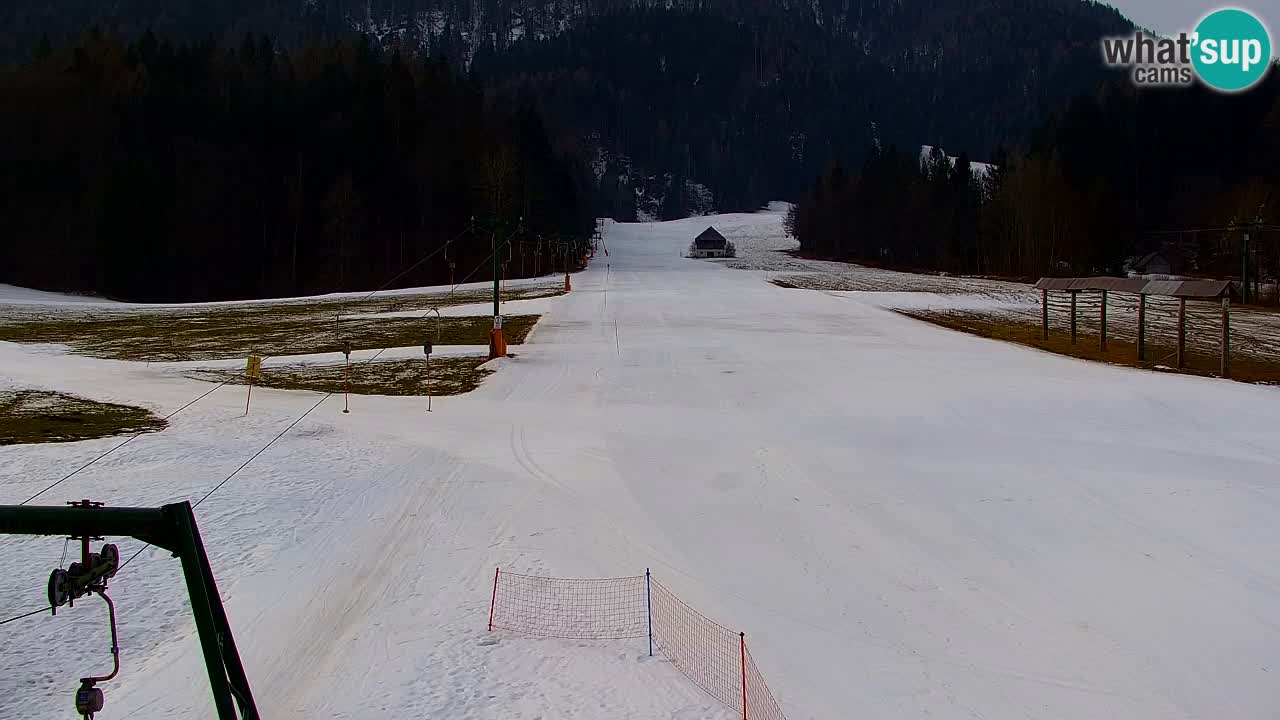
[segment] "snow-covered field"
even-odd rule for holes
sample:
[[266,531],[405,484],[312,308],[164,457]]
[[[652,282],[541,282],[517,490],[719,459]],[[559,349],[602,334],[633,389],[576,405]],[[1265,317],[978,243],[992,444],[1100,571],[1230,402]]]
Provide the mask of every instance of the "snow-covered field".
[[[786,290],[767,281],[778,274],[827,270],[772,251],[788,245],[775,212],[606,227],[609,256],[599,255],[566,296],[536,301],[545,314],[525,345],[473,394],[437,400],[430,415],[419,398],[354,397],[350,416],[333,397],[199,507],[198,520],[264,718],[726,718],[728,713],[639,643],[536,640],[484,632],[493,569],[563,576],[627,576],[651,567],[676,594],[717,621],[747,630],[755,660],[791,720],[842,718],[1270,718],[1280,705],[1273,674],[1280,666],[1280,471],[1280,389],[1092,364],[941,329],[887,310],[883,293]],[[243,418],[243,388],[226,387],[45,496],[50,505],[87,496],[114,505],[150,505],[200,497],[316,401],[315,395],[261,390]],[[107,684],[103,720],[213,717],[177,561],[148,549],[111,583],[121,620],[122,674]],[[0,719],[69,717],[77,677],[109,666],[103,607],[88,600],[74,609],[0,626]],[[160,367],[83,357],[0,343],[0,367],[9,382],[173,410],[210,387]],[[0,448],[0,502],[18,502],[117,441]],[[46,579],[63,551],[58,538],[5,538],[0,555],[0,619],[40,605]],[[746,271],[679,257],[691,237],[712,222],[738,245]],[[947,302],[945,290],[900,302]]]
[[[739,258],[722,262],[733,268],[757,271],[763,278],[794,287],[819,290],[885,308],[941,314],[959,314],[1039,325],[1041,296],[1031,285],[999,279],[911,273],[837,262],[817,261],[790,256],[799,245],[772,225],[750,220],[732,220],[726,226],[739,251]],[[1252,308],[1234,307],[1231,318],[1233,356],[1269,360],[1280,356],[1280,313]],[[1188,344],[1195,351],[1214,353],[1220,338],[1220,310],[1214,302],[1192,302],[1188,304]],[[1177,341],[1177,301],[1171,298],[1149,297],[1146,335],[1149,344],[1158,344],[1167,349]],[[1137,300],[1133,295],[1113,293],[1108,298],[1109,336],[1132,341],[1136,338]],[[1082,333],[1097,338],[1100,296],[1092,292],[1079,295],[1078,318]],[[1069,327],[1068,298],[1063,292],[1051,296],[1050,323],[1059,328]],[[785,214],[786,203],[771,204],[770,214]]]

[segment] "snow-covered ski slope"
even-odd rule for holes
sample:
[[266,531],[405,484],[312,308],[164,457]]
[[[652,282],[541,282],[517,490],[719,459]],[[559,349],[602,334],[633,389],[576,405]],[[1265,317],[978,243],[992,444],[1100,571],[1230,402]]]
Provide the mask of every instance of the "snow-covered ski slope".
[[[1280,709],[1280,451],[1280,389],[1103,366],[947,331],[879,308],[876,294],[779,289],[759,273],[679,257],[693,235],[712,222],[733,238],[782,239],[780,214],[763,213],[607,227],[608,257],[599,254],[568,296],[540,301],[546,313],[527,343],[473,394],[437,400],[431,415],[416,398],[353,398],[350,416],[333,397],[200,507],[198,518],[264,718],[729,718],[729,714],[638,642],[559,642],[484,632],[493,570],[600,578],[654,571],[678,596],[725,625],[746,630],[757,664],[792,720],[927,718],[1272,718]],[[314,402],[314,395],[259,390],[245,419],[243,388],[227,387],[50,493],[50,504],[88,496],[117,506],[200,497]],[[109,684],[103,720],[213,717],[177,562],[150,549],[111,582],[121,619],[123,672]],[[0,719],[69,717],[76,677],[109,665],[103,608],[97,601],[0,627]],[[156,369],[0,343],[0,365],[10,381],[173,410],[208,387]],[[0,502],[18,502],[115,441],[0,448]],[[37,606],[63,545],[57,538],[0,540],[0,613]],[[65,638],[78,627],[95,640],[79,648]]]

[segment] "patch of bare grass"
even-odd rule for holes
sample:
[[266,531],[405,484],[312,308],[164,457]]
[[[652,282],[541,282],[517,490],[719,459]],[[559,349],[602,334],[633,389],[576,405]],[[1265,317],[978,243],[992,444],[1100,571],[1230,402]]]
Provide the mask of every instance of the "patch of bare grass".
[[[1184,369],[1175,368],[1174,349],[1166,342],[1148,342],[1146,360],[1138,361],[1136,343],[1126,338],[1108,337],[1108,350],[1100,350],[1097,334],[1079,334],[1076,345],[1071,344],[1069,331],[1052,327],[1047,340],[1042,337],[1042,329],[1038,322],[1018,317],[954,311],[899,311],[904,315],[945,327],[988,338],[1011,342],[1064,355],[1123,366],[1207,376],[1219,376],[1220,364],[1216,348],[1189,345]],[[1253,355],[1241,356],[1233,354],[1229,359],[1229,378],[1243,382],[1270,384],[1280,383],[1280,358],[1270,358]]]
[[[475,389],[492,370],[480,367],[488,358],[480,356],[440,357],[427,359],[392,360],[352,364],[350,379],[350,393],[360,395],[425,396],[429,393],[435,397],[464,394]],[[344,391],[345,365],[291,365],[264,368],[262,376],[254,382],[256,386],[276,389],[339,393]],[[194,379],[245,385],[249,381],[239,370],[206,369],[191,372],[186,375]]]
[[14,391],[0,391],[0,445],[67,442],[164,429],[167,424],[164,419],[143,408],[91,400],[59,392],[39,390],[18,390]]
[[[400,317],[338,320],[336,315],[309,305],[279,304],[275,305],[202,306],[161,310],[96,310],[92,313],[54,312],[34,317],[18,315],[0,320],[0,340],[21,343],[55,343],[69,346],[74,352],[100,358],[143,361],[181,361],[243,358],[250,354],[269,356],[339,352],[346,341],[356,350],[420,345],[427,340],[443,345],[486,345],[493,318],[486,316],[436,317]],[[504,330],[509,344],[521,344],[540,316],[534,314],[504,317]]]

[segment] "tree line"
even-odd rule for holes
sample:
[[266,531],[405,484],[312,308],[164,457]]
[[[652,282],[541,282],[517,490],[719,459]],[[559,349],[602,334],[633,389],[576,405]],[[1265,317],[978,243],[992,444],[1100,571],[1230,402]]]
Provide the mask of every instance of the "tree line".
[[509,47],[479,47],[471,72],[499,97],[538,104],[549,121],[582,137],[588,152],[600,148],[596,164],[603,211],[621,220],[632,220],[646,200],[661,196],[647,211],[662,218],[683,217],[693,206],[688,184],[709,187],[719,211],[752,211],[770,200],[796,198],[832,161],[859,168],[873,142],[901,145],[932,138],[944,145],[987,155],[996,145],[1022,143],[1051,110],[1113,74],[1098,61],[1097,37],[1130,27],[1114,9],[1076,1],[936,0],[905,5],[887,1],[860,3],[856,14],[837,2],[812,4],[827,19],[820,23],[808,17],[810,4],[754,6],[735,2],[675,3],[670,8],[641,6],[577,20],[567,31],[543,38],[528,38]]
[[[924,270],[1034,278],[1044,275],[1119,274],[1130,257],[1157,249],[1185,256],[1187,272],[1225,277],[1240,271],[1240,238],[1246,224],[1280,222],[1280,73],[1271,72],[1263,83],[1244,93],[1229,96],[1204,89],[1139,89],[1125,82],[1105,82],[1097,92],[1075,99],[1037,130],[1023,147],[993,152],[989,166],[974,165],[963,151],[954,161],[938,148],[923,158],[917,151],[874,146],[855,172],[836,164],[822,174],[791,211],[786,222],[806,255]],[[1275,233],[1255,234],[1254,267],[1271,279],[1280,271],[1280,240]]]
[[[483,90],[441,61],[372,47],[365,38],[313,39],[287,51],[265,37],[247,36],[239,47],[222,47],[213,40],[175,45],[146,32],[133,42],[94,31],[69,48],[42,47],[32,60],[0,71],[0,142],[7,165],[0,177],[0,237],[6,262],[0,264],[0,281],[51,289],[95,292],[110,297],[143,301],[183,301],[282,296],[375,288],[450,239],[449,251],[400,278],[398,286],[449,283],[451,261],[457,280],[490,257],[491,232],[466,232],[474,217],[488,228],[502,224],[504,237],[523,230],[511,252],[535,252],[539,236],[546,245],[545,270],[553,249],[585,242],[593,227],[587,166],[557,143],[532,105],[500,107],[486,101]],[[508,271],[519,275],[518,257]]]
[[884,0],[761,3],[750,0],[492,0],[480,4],[459,0],[233,0],[212,4],[132,0],[104,4],[90,0],[14,0],[0,10],[0,63],[29,59],[42,33],[50,38],[38,58],[97,24],[133,44],[149,27],[171,42],[187,43],[214,37],[232,54],[247,30],[268,35],[287,66],[298,67],[318,37],[346,37],[355,30],[367,31],[366,40],[345,40],[349,56],[364,41],[385,59],[397,47],[405,64],[425,51],[469,77],[489,108],[532,106],[544,118],[553,147],[594,171],[586,180],[599,213],[623,220],[681,217],[691,212],[753,210],[770,200],[795,198],[834,160],[849,168],[860,168],[869,145],[932,142],[988,157],[995,146],[1020,144],[1049,111],[1110,73],[1098,62],[1098,37],[1130,31],[1131,24],[1110,6],[1077,0]]

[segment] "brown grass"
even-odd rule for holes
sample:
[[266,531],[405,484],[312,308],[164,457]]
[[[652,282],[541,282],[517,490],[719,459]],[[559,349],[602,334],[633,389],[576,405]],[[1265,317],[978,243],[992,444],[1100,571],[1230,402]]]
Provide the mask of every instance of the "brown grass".
[[[1109,337],[1107,351],[1099,350],[1099,339],[1096,334],[1080,334],[1075,345],[1070,344],[1070,332],[1052,327],[1048,340],[1043,339],[1040,324],[1017,317],[945,311],[898,311],[905,315],[934,324],[980,336],[1019,344],[1064,355],[1122,366],[1219,377],[1220,363],[1217,348],[1192,347],[1189,343],[1185,368],[1176,370],[1175,348],[1166,341],[1159,344],[1148,343],[1146,360],[1138,361],[1135,341]],[[1280,358],[1244,357],[1233,355],[1230,359],[1229,378],[1243,382],[1273,384],[1280,383]]]
[[[352,364],[349,391],[357,395],[425,396],[429,393],[436,397],[462,394],[474,390],[491,370],[479,367],[488,360],[484,356],[432,358],[429,367],[426,359],[394,360]],[[261,378],[255,381],[256,386],[277,389],[340,393],[344,391],[345,365],[294,365],[264,368]],[[238,370],[210,370],[191,371],[187,376],[195,379],[245,385],[248,379]]]
[[0,446],[5,445],[75,441],[164,429],[167,421],[143,408],[91,400],[59,392],[36,390],[0,391]]
[[[442,317],[437,324],[436,316],[377,318],[344,317],[340,321],[327,309],[318,311],[314,305],[288,304],[243,306],[206,306],[168,310],[96,310],[88,314],[60,310],[37,317],[19,315],[0,320],[0,340],[21,343],[55,343],[69,346],[76,353],[100,358],[143,361],[174,361],[232,359],[254,354],[269,356],[339,352],[345,340],[356,350],[420,345],[427,340],[441,344],[487,345],[493,318],[486,316]],[[509,344],[521,344],[540,316],[516,315],[504,318],[504,330]]]
[[[0,322],[0,342],[64,344],[76,353],[100,358],[147,361],[205,360],[239,358],[254,353],[268,356],[337,352],[346,340],[357,350],[419,345],[425,340],[435,341],[436,319],[429,309],[485,302],[493,297],[487,290],[449,291],[374,296],[367,298],[318,298],[269,302],[194,305],[173,307],[124,307],[100,306],[51,308],[38,305],[5,305]],[[489,315],[441,318],[439,344],[487,344],[492,319]],[[536,299],[564,294],[563,284],[549,283],[511,289],[501,294],[504,300]],[[514,315],[504,319],[509,344],[520,344],[537,319],[537,315]],[[418,317],[368,318],[369,313],[416,312]]]

